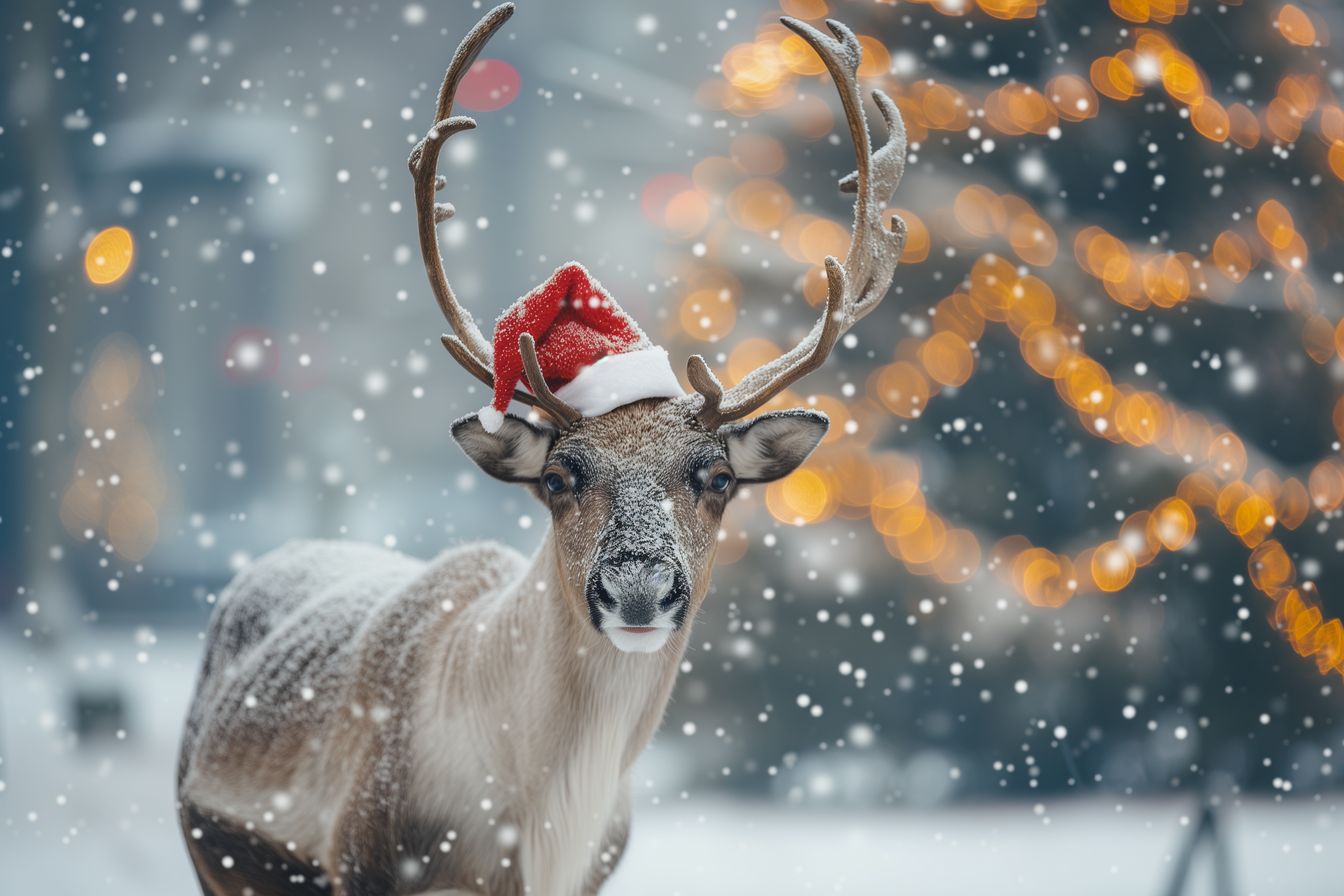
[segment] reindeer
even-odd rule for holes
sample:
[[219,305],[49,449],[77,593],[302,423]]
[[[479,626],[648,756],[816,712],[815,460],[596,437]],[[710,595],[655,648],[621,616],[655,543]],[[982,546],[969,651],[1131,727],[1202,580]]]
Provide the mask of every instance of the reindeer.
[[[207,894],[335,893],[350,896],[403,893],[594,894],[617,865],[630,829],[629,769],[659,726],[696,614],[707,593],[721,516],[739,487],[779,479],[802,463],[828,429],[825,415],[802,409],[748,416],[824,362],[840,335],[876,306],[887,291],[906,236],[902,220],[885,230],[880,216],[904,169],[905,131],[894,103],[878,90],[873,95],[891,136],[872,152],[856,79],[861,47],[845,25],[828,21],[833,37],[787,17],[786,25],[816,49],[839,90],[859,166],[840,186],[856,195],[853,235],[844,263],[826,258],[828,289],[824,312],[801,343],[725,390],[700,356],[690,357],[686,372],[695,394],[636,402],[587,419],[555,395],[541,374],[530,336],[520,340],[530,390],[517,389],[514,399],[534,408],[529,420],[510,414],[493,434],[473,414],[452,424],[453,438],[484,473],[529,489],[550,511],[551,528],[530,560],[499,544],[479,541],[448,549],[429,562],[358,544],[309,541],[285,545],[241,572],[220,597],[208,630],[204,659],[181,745],[178,778],[180,821],[201,886]],[[439,93],[435,124],[410,155],[422,252],[431,287],[453,332],[442,341],[461,366],[492,388],[491,347],[449,287],[438,249],[436,224],[451,215],[451,205],[435,203],[438,158],[446,138],[475,124],[452,113],[455,89],[483,46],[513,12],[508,3],[488,13],[458,46]]]

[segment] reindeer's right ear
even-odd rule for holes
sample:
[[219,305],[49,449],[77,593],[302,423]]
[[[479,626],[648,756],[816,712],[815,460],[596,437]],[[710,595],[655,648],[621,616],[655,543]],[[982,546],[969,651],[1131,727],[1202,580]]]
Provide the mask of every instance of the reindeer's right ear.
[[505,415],[502,424],[496,433],[486,432],[475,413],[455,421],[452,426],[452,435],[467,455],[485,472],[495,478],[508,482],[535,484],[543,471],[548,453],[556,434],[553,430],[536,426],[514,415]]

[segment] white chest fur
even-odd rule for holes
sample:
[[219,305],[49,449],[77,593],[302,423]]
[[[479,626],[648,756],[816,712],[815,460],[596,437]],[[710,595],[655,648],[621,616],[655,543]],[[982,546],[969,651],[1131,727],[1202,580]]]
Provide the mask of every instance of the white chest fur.
[[482,606],[479,617],[460,629],[468,638],[488,640],[506,626],[514,632],[505,651],[492,646],[489,662],[448,663],[441,674],[425,676],[412,742],[415,798],[423,815],[460,828],[452,849],[469,851],[455,858],[485,876],[505,862],[518,869],[533,896],[572,896],[581,892],[594,866],[617,857],[611,840],[628,826],[628,765],[660,719],[676,655],[623,654],[595,635],[591,644],[576,646],[570,637],[547,635],[546,612],[534,613],[523,644],[509,620],[494,617]]

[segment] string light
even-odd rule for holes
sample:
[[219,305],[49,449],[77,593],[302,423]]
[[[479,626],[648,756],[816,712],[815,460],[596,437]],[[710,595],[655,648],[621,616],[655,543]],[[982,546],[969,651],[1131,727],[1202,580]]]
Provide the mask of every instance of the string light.
[[[1298,654],[1313,658],[1322,672],[1344,673],[1344,622],[1323,616],[1312,583],[1296,584],[1296,567],[1273,535],[1300,527],[1311,512],[1331,513],[1344,506],[1344,462],[1331,456],[1317,463],[1306,480],[1250,469],[1245,444],[1236,433],[1153,392],[1114,382],[1105,366],[1086,354],[1079,329],[1061,315],[1051,286],[1028,269],[1055,265],[1060,238],[1037,210],[1020,197],[970,183],[953,198],[949,212],[896,210],[910,226],[902,265],[918,264],[931,254],[935,235],[958,247],[973,241],[997,240],[1005,251],[976,255],[964,284],[933,307],[926,333],[897,343],[892,358],[873,370],[860,392],[843,401],[815,395],[809,402],[846,417],[799,473],[766,488],[766,506],[775,518],[790,525],[866,517],[890,553],[912,572],[950,583],[969,580],[982,567],[997,574],[1030,604],[1058,608],[1080,594],[1120,592],[1165,551],[1180,551],[1195,539],[1201,516],[1214,518],[1248,550],[1250,581],[1274,604],[1269,616]],[[1030,370],[1053,382],[1061,402],[1074,411],[1083,430],[1099,439],[1171,455],[1195,468],[1168,498],[1126,517],[1114,537],[1066,556],[1012,535],[985,550],[971,531],[954,527],[926,504],[917,462],[898,453],[874,450],[870,442],[882,414],[918,419],[941,392],[968,383],[978,364],[977,344],[991,325],[1011,331]],[[900,107],[913,145],[937,131],[1058,137],[1061,128],[1097,116],[1102,99],[1122,103],[1159,89],[1175,102],[1197,136],[1251,150],[1267,140],[1278,146],[1299,141],[1305,124],[1318,114],[1322,168],[1344,181],[1344,110],[1329,100],[1317,75],[1285,75],[1259,110],[1214,98],[1206,73],[1164,31],[1132,28],[1128,46],[1094,60],[1085,73],[1061,73],[1039,88],[1013,80],[979,98],[933,78],[895,80],[886,49],[862,34],[866,58],[883,60],[860,73],[878,81]],[[1276,199],[1260,202],[1251,220],[1217,234],[1200,254],[1132,246],[1097,226],[1082,227],[1072,238],[1072,260],[1118,304],[1135,310],[1168,309],[1191,301],[1224,300],[1255,271],[1269,265],[1280,270],[1285,307],[1303,317],[1303,351],[1319,364],[1344,355],[1344,325],[1322,316],[1307,276],[1308,246],[1289,209]],[[733,226],[772,241],[789,259],[814,266],[802,279],[802,294],[813,305],[825,299],[821,260],[849,245],[845,223],[802,210],[775,176],[784,169],[784,149],[772,138],[754,135],[735,139],[730,158],[711,157],[696,165],[694,181],[711,209],[721,202]],[[706,86],[699,99],[739,116],[800,105],[798,81],[825,75],[818,59],[790,32],[769,23],[724,56],[722,80]],[[1040,5],[1012,0],[917,0],[950,17],[978,11],[1000,18],[1033,18]],[[1190,11],[1187,0],[1110,0],[1115,16],[1136,24],[1167,24]],[[1274,20],[1282,38],[1301,47],[1323,44],[1324,25],[1289,3]],[[731,351],[726,370],[731,381],[779,352],[767,339],[746,339]],[[734,249],[711,215],[703,225],[711,258]],[[784,12],[814,19],[827,13],[823,0],[783,0]],[[683,303],[683,330],[713,340],[706,316],[691,319]],[[809,137],[825,115],[792,115],[793,129]],[[684,295],[697,313],[713,305],[699,286]],[[802,398],[786,390],[769,407],[797,406]],[[1343,398],[1333,416],[1344,441]]]

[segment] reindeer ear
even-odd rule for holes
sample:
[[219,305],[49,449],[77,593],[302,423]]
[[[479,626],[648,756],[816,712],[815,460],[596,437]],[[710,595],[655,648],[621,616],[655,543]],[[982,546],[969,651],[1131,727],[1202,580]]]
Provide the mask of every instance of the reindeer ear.
[[717,430],[727,445],[729,462],[739,482],[770,482],[783,477],[794,471],[810,454],[827,432],[830,422],[825,414],[802,409],[767,413],[745,422],[727,425]]
[[536,426],[516,416],[506,415],[497,431],[493,433],[486,431],[475,413],[453,422],[452,435],[466,454],[487,474],[502,481],[534,484],[544,468],[549,450],[555,438],[554,430]]

